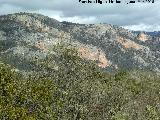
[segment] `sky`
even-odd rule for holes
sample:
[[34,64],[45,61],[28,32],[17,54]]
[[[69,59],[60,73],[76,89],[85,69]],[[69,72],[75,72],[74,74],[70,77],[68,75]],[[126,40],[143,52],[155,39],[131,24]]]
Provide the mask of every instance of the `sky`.
[[[92,4],[79,2],[79,0],[0,0],[0,15],[15,13],[20,12],[28,12],[39,13],[61,21],[67,21],[76,23],[91,24],[96,23],[94,24],[103,23],[107,23],[109,24],[121,26],[127,29],[133,30],[150,31],[160,31],[160,0],[154,0],[154,3],[149,3],[137,2],[139,0],[135,0],[136,2],[137,3],[127,4],[129,0],[118,0],[122,2],[120,3],[115,3],[116,0],[113,0],[114,3],[108,3],[102,4],[90,3]],[[108,1],[110,0],[106,0],[104,1]]]

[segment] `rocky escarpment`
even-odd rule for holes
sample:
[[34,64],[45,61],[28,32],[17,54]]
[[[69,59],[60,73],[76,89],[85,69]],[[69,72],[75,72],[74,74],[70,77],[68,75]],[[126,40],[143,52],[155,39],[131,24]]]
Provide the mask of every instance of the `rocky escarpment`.
[[0,16],[0,59],[5,62],[14,66],[21,71],[30,72],[34,69],[39,67],[33,62],[40,60],[45,60],[49,53],[54,52],[52,49],[53,45],[61,42],[70,44],[76,47],[80,55],[83,59],[88,60],[96,61],[98,66],[103,69],[110,71],[116,71],[122,69],[145,69],[160,72],[160,50],[159,46],[160,42],[159,38],[156,36],[151,36],[145,33],[139,33],[127,30],[123,28],[117,26],[106,24],[78,24],[66,22],[60,22],[54,19],[44,16],[38,14],[24,13],[18,13],[2,16]]

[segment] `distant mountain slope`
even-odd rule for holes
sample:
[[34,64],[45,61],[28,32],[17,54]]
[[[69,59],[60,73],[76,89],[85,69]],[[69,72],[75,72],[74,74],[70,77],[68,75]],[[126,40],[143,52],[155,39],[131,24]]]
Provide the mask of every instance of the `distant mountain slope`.
[[[144,32],[147,34],[154,37],[160,37],[160,31],[156,31],[152,32]],[[142,32],[140,31],[135,31],[135,33],[139,34],[140,33]]]
[[30,72],[34,69],[32,68],[41,70],[37,64],[34,62],[40,60],[45,60],[50,53],[54,53],[52,47],[56,44],[61,42],[70,44],[76,47],[81,57],[87,60],[96,61],[98,66],[109,71],[115,72],[121,69],[144,69],[151,70],[156,72],[160,72],[160,39],[156,36],[151,36],[145,33],[139,33],[133,32],[117,26],[106,24],[78,24],[67,22],[60,22],[56,20],[42,15],[29,13],[15,13],[17,14],[12,14],[0,16],[0,59],[4,62],[15,66],[18,70],[26,72]]

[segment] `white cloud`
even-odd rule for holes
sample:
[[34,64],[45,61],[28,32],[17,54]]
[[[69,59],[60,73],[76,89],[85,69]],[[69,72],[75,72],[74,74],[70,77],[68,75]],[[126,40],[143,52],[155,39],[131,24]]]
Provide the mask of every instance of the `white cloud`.
[[127,28],[137,30],[148,30],[146,31],[160,30],[158,26],[160,26],[160,12],[159,7],[160,1],[157,0],[154,4],[150,3],[142,4],[144,3],[130,4],[131,5],[123,4],[105,4],[101,5],[97,4],[82,4],[78,2],[80,0],[27,0],[0,0],[0,14],[5,14],[23,11],[30,12],[34,12],[49,16],[50,17],[54,18],[60,21],[67,21],[79,23],[107,23],[121,26],[125,26],[125,28]]
[[74,23],[88,24],[90,24],[95,23],[95,19],[97,18],[93,17],[79,17],[81,16],[68,17],[54,16],[52,17],[60,21],[66,21]]
[[37,13],[45,15],[55,19],[61,22],[64,21],[73,22],[74,23],[89,24],[95,23],[96,19],[96,17],[92,16],[87,16],[89,17],[85,16],[84,17],[80,16],[76,16],[70,17],[64,16],[63,12],[59,11],[47,10],[39,10],[37,11],[31,11],[29,12],[36,13]]
[[12,5],[7,4],[3,4],[1,5],[0,6],[0,13],[1,15],[13,13],[22,11],[22,8],[21,7],[17,7]]
[[139,24],[140,25],[135,25],[125,26],[121,26],[127,29],[138,31],[149,31],[147,32],[155,31],[159,31],[160,29],[160,25],[155,24],[151,25]]

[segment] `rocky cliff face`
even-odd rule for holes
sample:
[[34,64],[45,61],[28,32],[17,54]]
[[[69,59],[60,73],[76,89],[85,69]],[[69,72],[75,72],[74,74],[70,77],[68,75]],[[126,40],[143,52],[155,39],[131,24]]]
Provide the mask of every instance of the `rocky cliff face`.
[[43,60],[47,57],[49,53],[53,52],[52,49],[53,45],[62,42],[71,44],[76,47],[81,57],[88,60],[96,61],[98,66],[109,71],[116,71],[122,69],[144,69],[151,70],[156,72],[160,72],[160,38],[155,36],[151,36],[145,33],[139,33],[130,31],[117,26],[106,24],[78,24],[66,22],[60,22],[54,19],[44,16],[38,14],[24,13],[18,13],[2,16],[0,16],[0,60],[14,66],[19,70],[27,72],[31,72],[33,68],[37,68],[36,64],[33,64],[33,61]]

